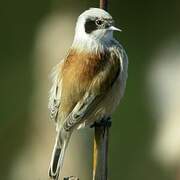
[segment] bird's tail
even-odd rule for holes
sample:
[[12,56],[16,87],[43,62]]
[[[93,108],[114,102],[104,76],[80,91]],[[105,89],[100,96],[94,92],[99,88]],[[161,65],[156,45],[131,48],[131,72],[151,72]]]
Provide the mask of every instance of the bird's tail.
[[52,156],[49,169],[49,175],[52,179],[57,180],[58,180],[59,175],[62,167],[63,165],[64,157],[65,153],[70,137],[71,133],[64,130],[65,129],[60,129],[62,130],[59,130],[57,134],[55,143],[54,148],[52,154]]

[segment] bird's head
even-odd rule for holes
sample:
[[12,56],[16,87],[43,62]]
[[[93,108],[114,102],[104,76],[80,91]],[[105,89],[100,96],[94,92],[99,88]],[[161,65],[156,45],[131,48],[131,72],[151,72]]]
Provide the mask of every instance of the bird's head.
[[121,30],[113,26],[114,25],[114,21],[112,17],[109,13],[104,10],[97,8],[90,8],[90,9],[85,11],[79,16],[76,24],[75,35],[75,41],[80,41],[82,44],[84,40],[85,41],[93,40],[97,41],[101,41],[105,42],[111,40],[113,37],[113,31],[121,31]]

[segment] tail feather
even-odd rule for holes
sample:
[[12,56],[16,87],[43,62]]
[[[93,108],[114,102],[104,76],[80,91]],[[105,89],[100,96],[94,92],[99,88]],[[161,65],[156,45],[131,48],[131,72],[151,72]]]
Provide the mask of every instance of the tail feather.
[[59,175],[62,167],[63,165],[64,158],[66,149],[69,141],[70,135],[70,133],[69,132],[65,132],[68,133],[65,137],[63,134],[63,140],[62,138],[62,134],[61,137],[59,132],[57,135],[56,140],[53,151],[50,165],[49,170],[49,177],[50,177],[55,180],[58,180]]
[[60,147],[59,149],[58,147],[55,152],[54,158],[53,162],[54,161],[52,165],[52,172],[55,173],[56,172],[59,159],[61,151]]

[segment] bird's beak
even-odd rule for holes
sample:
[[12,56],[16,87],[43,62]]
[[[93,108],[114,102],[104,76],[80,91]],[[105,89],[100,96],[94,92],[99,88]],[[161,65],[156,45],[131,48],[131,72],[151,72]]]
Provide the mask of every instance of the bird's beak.
[[117,31],[121,32],[122,30],[113,26],[110,26],[108,29],[112,31]]

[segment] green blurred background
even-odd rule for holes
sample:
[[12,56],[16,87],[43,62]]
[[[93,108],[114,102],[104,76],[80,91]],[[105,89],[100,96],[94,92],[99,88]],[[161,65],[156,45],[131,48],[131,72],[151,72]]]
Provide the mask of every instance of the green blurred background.
[[[175,173],[169,171],[151,157],[151,147],[154,135],[155,127],[155,123],[150,106],[146,89],[146,79],[147,71],[152,60],[151,58],[154,51],[165,41],[170,37],[178,37],[180,30],[180,1],[174,0],[170,1],[164,0],[153,0],[149,1],[139,0],[134,1],[130,0],[109,0],[109,11],[116,20],[116,26],[122,29],[122,33],[114,35],[120,40],[126,49],[129,59],[129,75],[126,92],[125,96],[119,108],[113,116],[113,125],[111,130],[110,149],[110,153],[109,157],[110,161],[110,180],[127,180],[166,180],[175,179]],[[28,144],[28,134],[31,129],[30,113],[34,111],[30,106],[36,86],[36,79],[33,74],[35,61],[33,57],[34,46],[37,30],[43,19],[53,12],[75,14],[74,19],[86,9],[90,7],[98,7],[98,1],[94,0],[79,0],[75,1],[71,0],[51,0],[33,0],[29,1],[19,0],[13,1],[8,0],[0,2],[0,47],[0,80],[1,84],[0,117],[0,179],[7,180],[14,180],[9,175],[12,164],[20,153],[22,148]],[[49,83],[48,76],[43,79]],[[75,27],[75,19],[71,27]],[[69,34],[64,34],[64,36],[69,36]],[[45,118],[44,121],[49,121]]]

